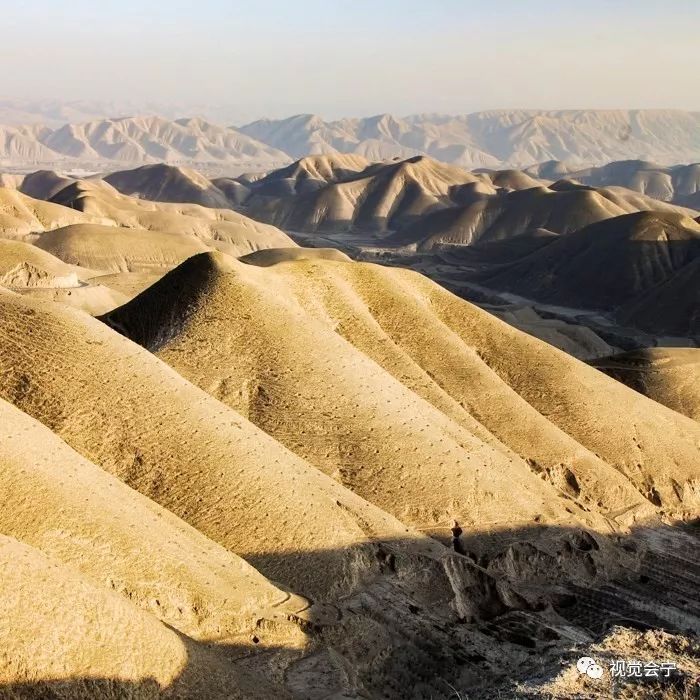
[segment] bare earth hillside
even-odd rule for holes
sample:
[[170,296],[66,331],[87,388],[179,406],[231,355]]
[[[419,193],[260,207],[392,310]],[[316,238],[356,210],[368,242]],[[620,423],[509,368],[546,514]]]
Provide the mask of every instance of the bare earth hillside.
[[[700,163],[665,166],[642,160],[627,160],[607,164],[599,167],[577,170],[570,165],[566,165],[566,177],[582,183],[598,187],[605,186],[620,186],[637,191],[659,200],[670,201],[686,206],[698,208],[700,185]],[[544,168],[533,168],[545,175]]]
[[[698,677],[700,461],[697,349],[698,212],[650,196],[633,184],[584,184],[560,163],[526,171],[499,167],[508,153],[553,155],[548,144],[570,115],[517,113],[455,119],[432,117],[431,148],[456,161],[476,156],[497,166],[481,173],[405,151],[420,144],[421,118],[344,120],[342,137],[350,154],[322,152],[334,136],[320,120],[293,120],[274,133],[303,147],[307,135],[318,153],[269,172],[211,178],[160,152],[164,148],[230,163],[228,151],[275,155],[250,137],[197,120],[108,120],[99,126],[18,129],[8,141],[16,151],[32,137],[87,157],[133,158],[146,139],[152,164],[100,174],[45,170],[0,179],[0,641],[0,698],[165,698],[327,700],[446,700],[450,698],[691,698]],[[648,684],[611,679],[606,665],[624,656],[677,664],[671,679]],[[677,113],[636,113],[632,136],[660,145],[659,128],[678,141]],[[606,145],[601,135],[621,114],[576,114],[592,157]],[[579,656],[599,658],[607,674],[598,682],[575,670]],[[448,140],[468,127],[471,141],[462,155]],[[399,160],[376,161],[389,143]],[[499,159],[476,153],[487,142]]]
[[[98,178],[82,180],[65,177],[46,171],[26,176],[0,189],[0,285],[25,295],[57,301],[96,315],[116,307],[188,257],[203,251],[223,250],[234,255],[242,255],[271,247],[295,245],[282,231],[227,209],[214,209],[193,204],[151,202],[123,195],[105,181]],[[36,199],[23,191],[51,200]]]
[[[498,322],[417,275],[376,266],[334,261],[292,261],[265,268],[246,266],[219,255],[196,256],[124,307],[108,314],[107,322],[153,351],[193,381],[245,414],[288,446],[366,498],[414,525],[429,528],[451,517],[494,522],[505,519],[549,518],[538,480],[529,480],[541,468],[553,487],[564,488],[567,478],[573,484],[574,499],[607,513],[641,506],[639,498],[674,509],[679,493],[660,474],[695,459],[695,426],[661,410],[657,418],[647,423],[654,406],[565,355]],[[658,434],[648,459],[655,478],[631,452],[641,430],[674,423],[682,430],[674,439]],[[601,381],[600,392],[615,394],[628,407],[625,418],[595,399],[595,386]],[[415,390],[428,404],[414,401],[389,379],[414,375]],[[449,366],[461,366],[460,374],[482,390],[473,394],[444,374]],[[526,443],[512,418],[532,409]],[[529,379],[506,360],[507,356],[530,357]],[[492,504],[478,496],[488,489],[481,473],[500,494]],[[442,348],[439,365],[430,359],[428,349],[437,337]],[[537,394],[545,385],[558,396],[554,408]],[[430,410],[439,407],[452,414],[452,426]],[[189,289],[188,297],[175,298],[169,288]],[[531,465],[513,460],[510,450],[531,461]],[[534,452],[531,430],[542,431]],[[479,397],[500,395],[497,405]],[[438,504],[450,502],[454,511],[442,511]],[[304,433],[295,436],[294,426],[303,426]],[[569,472],[556,468],[563,462],[569,464]],[[527,500],[519,504],[516,499],[527,492]],[[468,499],[461,506],[458,494]],[[296,329],[289,337],[283,329]]]

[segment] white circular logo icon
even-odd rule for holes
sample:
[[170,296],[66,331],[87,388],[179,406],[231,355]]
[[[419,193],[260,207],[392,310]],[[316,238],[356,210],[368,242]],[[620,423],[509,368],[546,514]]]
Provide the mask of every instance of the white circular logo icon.
[[603,674],[603,670],[602,666],[601,666],[596,663],[592,663],[588,668],[586,672],[588,676],[594,679],[598,679],[602,678]]
[[590,657],[580,657],[576,665],[580,674],[586,674],[591,678],[596,680],[602,678],[604,671],[603,667],[596,663],[594,659]]
[[595,660],[590,657],[581,657],[577,662],[577,668],[580,674],[587,673],[589,667],[595,664]]

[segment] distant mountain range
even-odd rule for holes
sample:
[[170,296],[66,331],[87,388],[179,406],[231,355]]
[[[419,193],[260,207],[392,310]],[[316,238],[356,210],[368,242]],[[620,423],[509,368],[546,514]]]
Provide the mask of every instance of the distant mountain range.
[[[370,117],[326,121],[315,115],[300,115],[278,120],[261,120],[239,127],[219,126],[199,118],[172,120],[154,116],[126,117],[73,122],[73,110],[49,110],[44,118],[0,102],[0,123],[14,124],[26,113],[26,124],[0,126],[0,166],[8,168],[32,167],[43,164],[98,165],[104,169],[111,163],[143,164],[160,162],[219,166],[220,170],[234,167],[266,171],[308,154],[352,153],[374,161],[409,158],[420,154],[463,167],[480,168],[524,167],[548,161],[565,162],[559,169],[569,172],[621,160],[646,160],[664,165],[700,161],[700,113],[671,110],[563,111],[499,110],[454,116],[440,115],[416,115],[402,118],[387,114]],[[59,116],[66,115],[71,123],[56,127]]]
[[542,163],[527,169],[529,175],[546,180],[555,180],[565,177],[590,186],[599,187],[618,186],[637,191],[654,198],[664,201],[671,201],[684,206],[700,209],[700,163],[667,167],[661,166],[655,163],[637,160],[610,162],[606,166],[588,168],[580,170],[569,170],[565,164],[557,162]]
[[315,115],[301,115],[282,120],[261,120],[240,128],[242,132],[288,153],[293,157],[337,151],[362,155],[371,160],[427,155],[442,161],[469,167],[524,166],[548,160],[570,161],[590,165],[599,165],[615,160],[643,158],[666,164],[700,159],[700,113],[666,110],[570,111],[495,110],[456,116],[436,115],[416,115],[401,119],[387,114],[361,119],[344,119],[327,123]]
[[160,162],[205,164],[212,163],[239,165],[245,164],[262,170],[289,162],[289,157],[283,152],[259,142],[237,130],[211,124],[201,119],[184,119],[172,121],[160,117],[150,116],[97,120],[79,124],[68,124],[56,129],[38,125],[0,127],[0,163],[12,168],[30,165],[63,163],[109,167],[110,163],[124,163],[139,164]]

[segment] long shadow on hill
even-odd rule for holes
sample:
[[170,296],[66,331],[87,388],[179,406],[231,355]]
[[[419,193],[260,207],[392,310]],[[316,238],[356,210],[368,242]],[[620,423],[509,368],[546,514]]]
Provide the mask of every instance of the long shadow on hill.
[[[375,193],[365,199],[369,213],[361,210],[356,218],[338,219],[313,223],[313,228],[309,231],[309,220],[305,215],[292,212],[288,217],[278,217],[274,213],[266,217],[263,209],[258,208],[265,199],[261,196],[256,194],[255,207],[246,206],[240,209],[241,213],[282,228],[301,245],[310,245],[309,237],[320,236],[348,235],[348,244],[352,248],[352,240],[358,238],[371,240],[379,246],[394,228],[419,222],[423,215],[406,213],[403,208],[409,209],[412,202],[418,195],[414,187],[407,187],[406,192],[397,205],[400,209],[389,216],[379,216],[372,213],[370,205],[375,204],[380,197]],[[301,208],[306,200],[312,201],[312,195],[297,195]],[[268,206],[275,207],[276,201],[270,198]],[[339,245],[345,253],[345,246]],[[394,245],[387,241],[387,245]]]
[[467,246],[445,246],[421,253],[382,250],[375,257],[366,251],[346,250],[350,257],[418,270],[458,296],[478,305],[497,306],[534,306],[541,318],[554,318],[588,327],[613,346],[628,350],[660,345],[670,347],[700,343],[700,238],[676,241],[626,241],[622,244],[605,239],[587,240],[577,232],[563,236],[536,234]]
[[[255,698],[285,698],[472,698],[523,697],[516,683],[542,684],[572,667],[579,656],[591,653],[591,645],[622,630],[631,635],[640,630],[663,630],[689,640],[700,634],[700,562],[697,557],[700,529],[697,524],[673,527],[661,525],[639,527],[627,536],[605,536],[571,528],[537,526],[462,535],[457,546],[463,553],[450,556],[453,593],[469,602],[469,613],[431,605],[430,578],[423,578],[391,543],[374,542],[375,563],[358,574],[357,592],[336,601],[314,601],[303,624],[309,642],[305,653],[263,645],[265,621],[260,620],[261,647],[198,643],[184,638],[190,661],[170,687],[162,691],[152,678],[136,683],[117,679],[79,678],[0,686],[0,698],[72,698],[237,697],[228,687],[213,688],[206,676],[207,658],[231,667],[231,677],[257,678]],[[303,559],[307,566],[323,572],[337,551],[283,554]],[[277,570],[280,554],[251,554],[245,557],[263,572]],[[644,661],[669,660],[675,651],[673,645],[638,651]],[[679,672],[668,681],[690,691],[692,678]],[[659,697],[657,685],[647,691],[641,681],[635,697]],[[585,697],[609,697],[609,686]],[[283,673],[268,673],[275,666],[286,668]],[[244,680],[237,691],[247,698]],[[544,693],[535,697],[571,697]]]
[[[545,302],[596,310],[612,310],[660,284],[667,282],[688,265],[700,258],[700,236],[681,240],[631,240],[613,235],[614,229],[608,233],[605,221],[580,231],[556,238],[543,247],[496,271],[486,271],[480,275],[482,280],[491,282],[494,286]],[[500,262],[496,256],[492,262]]]

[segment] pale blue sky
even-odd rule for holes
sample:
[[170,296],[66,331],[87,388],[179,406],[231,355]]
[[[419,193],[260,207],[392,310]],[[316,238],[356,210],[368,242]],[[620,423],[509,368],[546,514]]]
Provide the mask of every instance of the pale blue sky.
[[313,111],[329,118],[390,112],[401,114],[429,111],[462,112],[501,107],[562,108],[628,108],[669,107],[700,110],[700,0],[622,0],[550,1],[392,0],[268,0],[240,2],[236,0],[12,0],[0,9],[2,24],[0,98],[97,99],[135,104],[168,103],[231,108],[232,121]]

